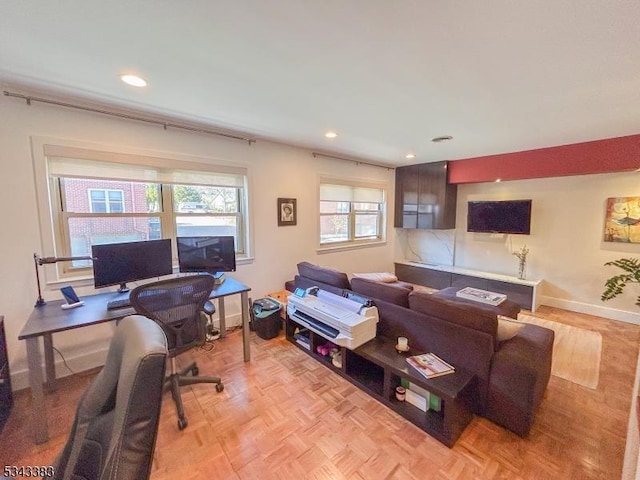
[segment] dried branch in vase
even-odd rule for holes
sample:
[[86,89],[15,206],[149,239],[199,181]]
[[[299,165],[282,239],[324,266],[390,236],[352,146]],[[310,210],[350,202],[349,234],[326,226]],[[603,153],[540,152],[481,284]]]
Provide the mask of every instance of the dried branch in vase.
[[521,279],[525,279],[526,275],[526,266],[527,256],[529,252],[528,248],[525,243],[519,251],[513,252],[513,255],[517,257],[519,261],[518,278]]

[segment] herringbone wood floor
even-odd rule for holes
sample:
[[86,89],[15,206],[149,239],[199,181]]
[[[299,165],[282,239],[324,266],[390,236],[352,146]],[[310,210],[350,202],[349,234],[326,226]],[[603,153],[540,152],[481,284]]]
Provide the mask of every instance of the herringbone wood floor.
[[[450,450],[296,348],[281,337],[263,341],[252,332],[252,362],[242,362],[241,332],[233,332],[225,339],[217,341],[213,350],[193,352],[203,374],[209,372],[223,376],[225,391],[218,394],[210,384],[182,388],[190,425],[183,432],[177,429],[174,407],[169,394],[165,396],[152,473],[153,480],[266,479],[555,479],[620,479],[640,331],[640,327],[543,306],[536,315],[552,320],[602,332],[603,342],[600,382],[596,391],[553,377],[531,433],[525,440],[482,418],[476,416],[454,447]],[[28,391],[17,392],[13,412],[0,438],[0,465],[49,465],[65,440],[79,397],[93,376],[84,374],[63,379],[57,392],[46,397],[51,439],[38,447],[30,441],[28,416],[30,404]]]

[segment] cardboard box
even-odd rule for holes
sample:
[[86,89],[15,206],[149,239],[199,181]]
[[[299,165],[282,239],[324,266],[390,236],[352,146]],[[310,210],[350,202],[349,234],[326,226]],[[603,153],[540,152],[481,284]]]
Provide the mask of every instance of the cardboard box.
[[405,400],[416,407],[425,412],[428,410],[428,403],[426,398],[418,394],[411,390],[406,390],[406,396]]

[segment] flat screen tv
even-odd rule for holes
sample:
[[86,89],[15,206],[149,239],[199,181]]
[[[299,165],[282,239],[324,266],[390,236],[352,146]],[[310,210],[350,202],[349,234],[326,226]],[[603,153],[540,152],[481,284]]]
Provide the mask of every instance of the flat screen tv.
[[221,272],[231,272],[236,270],[235,244],[233,236],[190,236],[186,237],[177,237],[177,245],[179,269],[180,272],[204,272],[213,274]]
[[98,245],[92,245],[94,284],[96,288],[105,287],[115,285],[120,285],[119,292],[123,293],[129,290],[125,283],[173,274],[172,262],[171,239],[166,239]]
[[492,201],[472,201],[468,202],[467,232],[492,233],[523,234],[530,235],[531,212],[532,200],[526,200]]

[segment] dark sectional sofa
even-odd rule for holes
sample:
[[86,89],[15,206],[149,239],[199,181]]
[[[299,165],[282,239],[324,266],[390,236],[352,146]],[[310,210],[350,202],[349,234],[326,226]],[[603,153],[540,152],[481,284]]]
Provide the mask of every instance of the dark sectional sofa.
[[[293,281],[287,283],[286,288],[292,291],[296,287],[307,288],[315,286],[337,294],[349,290],[374,300],[379,312],[377,335],[394,339],[400,336],[407,337],[413,353],[433,352],[460,368],[473,372],[477,379],[474,412],[524,437],[529,433],[550,377],[554,331],[525,323],[512,338],[504,339],[499,335],[499,322],[495,309],[473,301],[462,301],[447,291],[432,293],[414,291],[413,285],[403,282],[386,283],[355,277],[350,280],[346,273],[302,261],[298,266],[298,273]],[[508,301],[500,305],[502,315],[515,316],[520,309],[516,304]]]

